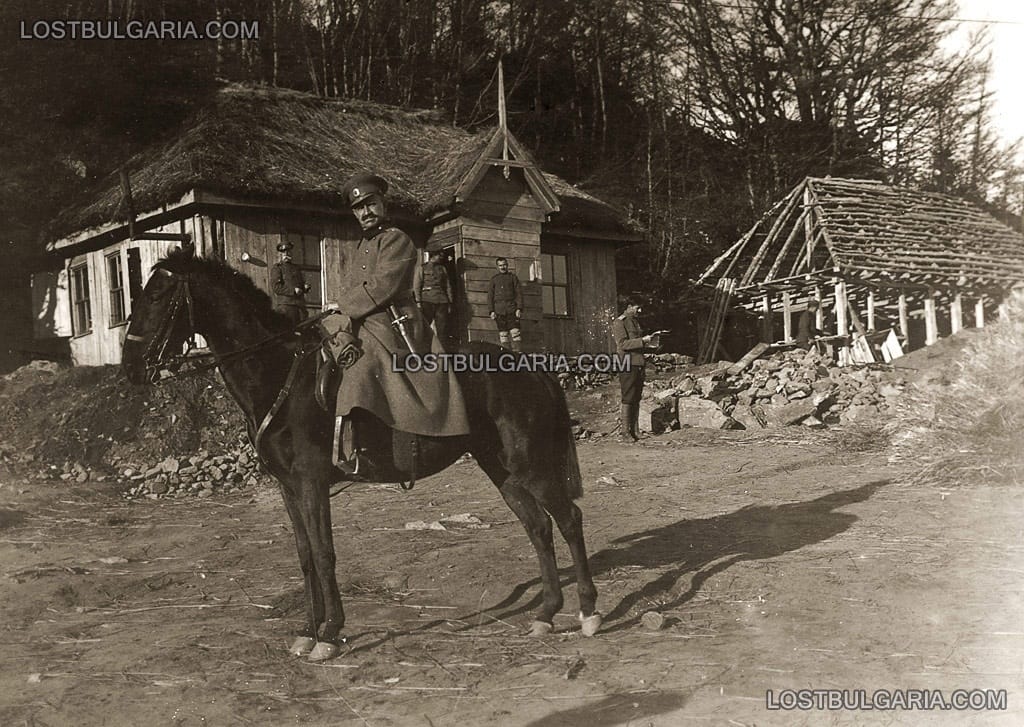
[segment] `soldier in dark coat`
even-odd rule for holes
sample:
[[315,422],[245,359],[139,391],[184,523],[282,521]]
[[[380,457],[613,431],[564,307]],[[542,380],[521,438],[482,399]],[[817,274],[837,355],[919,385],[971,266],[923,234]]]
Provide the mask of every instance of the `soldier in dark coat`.
[[500,344],[505,347],[509,347],[514,351],[521,351],[521,333],[520,322],[523,305],[521,285],[515,273],[509,271],[508,260],[500,256],[496,261],[498,273],[491,278],[488,290],[489,315],[496,323],[499,335]]
[[[336,416],[347,420],[356,408],[367,411],[395,430],[431,436],[453,436],[469,434],[468,419],[461,390],[453,373],[443,370],[395,371],[395,357],[400,360],[411,348],[417,354],[444,352],[414,303],[412,288],[418,252],[407,234],[386,222],[384,194],[388,184],[378,176],[364,173],[353,176],[345,186],[345,197],[362,229],[362,239],[345,245],[342,251],[342,281],[335,300],[329,306],[339,312],[324,319],[324,327],[333,337],[332,353],[339,354],[354,335],[363,354],[344,371],[337,397]],[[404,319],[401,328],[393,324],[395,314]],[[350,460],[354,452],[343,451],[343,458]]]
[[625,296],[619,300],[623,312],[612,321],[612,332],[618,354],[629,354],[630,369],[619,373],[621,401],[620,412],[620,441],[633,442],[638,440],[639,403],[641,399],[645,376],[645,366],[644,349],[652,346],[653,339],[652,335],[644,335],[637,318],[641,310],[636,300]]
[[442,262],[442,252],[432,251],[427,262],[417,268],[413,290],[415,299],[428,325],[433,324],[437,337],[445,346],[448,342],[447,323],[453,300],[448,272]]
[[289,253],[293,246],[291,242],[282,242],[277,245],[277,249],[280,254],[280,260],[273,265],[270,278],[273,295],[273,309],[287,316],[293,325],[297,324],[307,317],[307,310],[305,306],[305,295],[310,287],[305,282],[301,269],[294,264]]

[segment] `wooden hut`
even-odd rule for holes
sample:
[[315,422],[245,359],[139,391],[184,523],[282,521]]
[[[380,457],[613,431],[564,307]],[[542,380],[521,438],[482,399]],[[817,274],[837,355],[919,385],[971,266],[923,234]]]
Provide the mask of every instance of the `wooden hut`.
[[608,320],[616,304],[615,249],[640,237],[611,206],[542,170],[504,125],[472,133],[452,126],[436,112],[402,109],[363,102],[330,100],[297,92],[232,85],[224,88],[167,143],[141,152],[119,176],[108,177],[88,199],[62,213],[49,248],[60,256],[62,267],[34,277],[38,335],[67,336],[76,364],[118,363],[126,321],[151,265],[185,239],[201,254],[222,257],[267,289],[269,269],[282,238],[294,242],[293,258],[314,288],[306,301],[315,310],[330,301],[340,282],[346,244],[358,239],[361,231],[341,199],[342,184],[356,170],[374,170],[389,180],[390,215],[424,248],[448,251],[457,294],[457,329],[462,340],[498,340],[486,306],[487,286],[499,256],[506,257],[524,285],[524,348],[570,353],[609,351]]
[[[1005,300],[1011,288],[1024,280],[1024,237],[987,213],[958,198],[857,179],[807,178],[774,206],[758,223],[707,268],[697,282],[715,285],[715,302],[701,342],[700,359],[712,359],[726,308],[738,305],[763,317],[765,341],[792,341],[794,313],[804,310],[809,299],[820,301],[816,327],[839,336],[848,336],[853,348],[841,346],[840,361],[891,357],[903,351],[934,343],[941,336],[956,332],[966,325],[981,326],[997,312],[1005,312]],[[876,351],[869,343],[883,341],[887,329],[897,333],[899,346]]]

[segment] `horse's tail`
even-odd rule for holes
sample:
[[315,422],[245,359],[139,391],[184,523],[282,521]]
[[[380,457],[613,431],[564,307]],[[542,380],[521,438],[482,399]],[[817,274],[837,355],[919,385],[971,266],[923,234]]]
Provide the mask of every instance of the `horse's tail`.
[[572,431],[571,420],[564,392],[554,375],[544,372],[542,379],[553,406],[555,434],[553,444],[555,459],[555,472],[566,487],[566,493],[571,500],[575,500],[583,496],[583,487],[575,440]]

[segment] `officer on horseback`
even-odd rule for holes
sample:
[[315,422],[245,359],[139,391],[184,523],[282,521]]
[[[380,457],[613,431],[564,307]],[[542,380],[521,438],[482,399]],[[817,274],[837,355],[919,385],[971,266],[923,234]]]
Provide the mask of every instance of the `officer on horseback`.
[[338,312],[323,320],[329,352],[344,370],[336,401],[337,466],[349,475],[366,472],[352,424],[363,413],[371,414],[396,431],[431,436],[460,436],[470,432],[463,395],[453,373],[443,370],[393,371],[395,358],[410,354],[443,353],[443,349],[414,302],[413,280],[417,264],[417,250],[407,234],[389,223],[386,213],[387,182],[376,174],[360,173],[348,179],[343,194],[363,233],[358,241],[343,243],[341,286],[329,307]]

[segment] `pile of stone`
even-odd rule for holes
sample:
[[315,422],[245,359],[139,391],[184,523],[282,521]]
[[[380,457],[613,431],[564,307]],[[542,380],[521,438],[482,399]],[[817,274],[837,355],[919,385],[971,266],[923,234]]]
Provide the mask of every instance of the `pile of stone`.
[[229,493],[259,484],[261,476],[258,461],[248,442],[240,442],[235,451],[214,455],[203,449],[190,456],[178,457],[168,457],[149,467],[124,466],[118,473],[118,479],[127,486],[123,495],[128,499],[155,498],[209,497],[219,493]]
[[[581,370],[575,357],[571,357],[567,359],[569,371],[558,372],[559,382],[564,390],[575,390],[579,391],[602,387],[616,380],[615,374],[595,371],[589,369]],[[693,356],[674,353],[646,354],[646,362],[648,369],[660,373],[674,370],[693,363]]]
[[722,362],[691,368],[666,381],[650,385],[641,406],[641,429],[656,433],[677,427],[706,427],[726,429],[750,429],[794,425],[816,427],[870,418],[889,411],[905,387],[904,378],[887,367],[875,365],[840,366],[818,352],[799,349],[774,351],[766,347],[736,363]]

